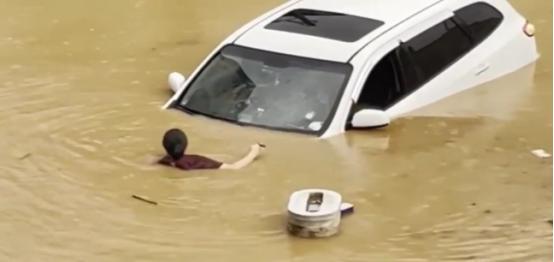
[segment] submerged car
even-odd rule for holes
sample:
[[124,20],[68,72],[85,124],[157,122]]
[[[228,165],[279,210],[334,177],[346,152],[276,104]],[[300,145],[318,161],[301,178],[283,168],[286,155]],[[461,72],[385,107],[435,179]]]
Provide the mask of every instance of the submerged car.
[[394,0],[297,0],[287,2],[252,21],[230,36],[213,51],[188,79],[178,73],[172,73],[169,78],[170,86],[175,93],[164,107],[240,124],[312,134],[324,138],[339,134],[350,128],[372,128],[387,126],[391,120],[447,97],[517,70],[535,61],[538,57],[534,35],[535,28],[505,0],[420,0],[416,1]]

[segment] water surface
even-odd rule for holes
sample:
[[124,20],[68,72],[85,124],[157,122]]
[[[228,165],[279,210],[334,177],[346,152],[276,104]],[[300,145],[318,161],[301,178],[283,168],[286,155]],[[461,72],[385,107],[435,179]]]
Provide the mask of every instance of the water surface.
[[[160,109],[167,99],[166,73],[177,70],[188,74],[228,34],[255,16],[281,3],[276,0],[201,1],[151,0],[81,1],[0,0],[0,104],[0,254],[3,261],[551,261],[552,245],[552,161],[537,158],[529,152],[540,147],[552,153],[552,2],[513,0],[513,4],[537,26],[541,57],[537,64],[417,112],[383,130],[351,132],[323,142],[304,136],[241,127]],[[311,241],[290,238],[282,227],[288,194],[305,187],[325,187],[341,192],[344,198],[356,205],[356,214],[344,220],[340,237]],[[149,164],[162,153],[159,137],[170,127],[184,128],[190,136],[192,151],[230,162],[246,152],[250,144],[261,140],[270,147],[262,159],[241,172],[181,172]],[[160,206],[150,206],[130,198],[132,194],[144,195],[160,202]]]

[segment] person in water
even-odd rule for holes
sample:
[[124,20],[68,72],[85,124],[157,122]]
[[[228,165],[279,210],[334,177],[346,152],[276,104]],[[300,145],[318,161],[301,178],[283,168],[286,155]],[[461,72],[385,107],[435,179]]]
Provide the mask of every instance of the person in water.
[[166,132],[163,138],[162,144],[168,154],[158,161],[159,164],[170,166],[181,169],[186,170],[213,169],[220,169],[237,170],[243,168],[253,162],[260,153],[263,146],[259,144],[252,145],[248,154],[235,163],[229,164],[217,161],[204,156],[189,154],[185,154],[188,144],[188,140],[186,134],[179,129],[171,129]]

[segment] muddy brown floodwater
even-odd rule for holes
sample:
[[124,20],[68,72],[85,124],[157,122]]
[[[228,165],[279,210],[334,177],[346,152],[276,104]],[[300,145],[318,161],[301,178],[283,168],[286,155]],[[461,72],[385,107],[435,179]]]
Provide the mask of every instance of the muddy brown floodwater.
[[[511,2],[537,26],[541,58],[535,65],[414,113],[383,130],[350,132],[324,142],[304,136],[241,127],[160,109],[169,96],[166,85],[166,73],[177,70],[188,74],[221,39],[246,21],[282,2],[275,0],[200,1],[156,0],[83,1],[79,0],[0,0],[0,195],[0,261],[551,261],[552,249],[552,159],[538,159],[529,151],[540,148],[552,153],[552,1],[537,0],[515,0]],[[344,220],[340,237],[313,241],[290,238],[282,226],[288,194],[305,187],[325,187],[341,192],[346,200],[356,204],[356,214]],[[191,151],[230,161],[245,152],[249,144],[263,140],[269,148],[261,160],[241,172],[195,172],[185,173],[149,164],[161,152],[160,135],[169,127],[185,128],[192,142]],[[133,194],[145,195],[159,202],[157,207],[130,198]]]

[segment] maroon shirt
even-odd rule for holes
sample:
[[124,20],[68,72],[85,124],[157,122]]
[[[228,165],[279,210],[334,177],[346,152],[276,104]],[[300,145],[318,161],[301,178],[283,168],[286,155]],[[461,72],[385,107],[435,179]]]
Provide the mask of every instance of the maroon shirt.
[[222,163],[206,157],[198,155],[184,155],[182,158],[176,161],[171,158],[170,156],[166,156],[159,160],[158,163],[163,165],[172,166],[185,170],[211,169],[219,169],[222,165]]

